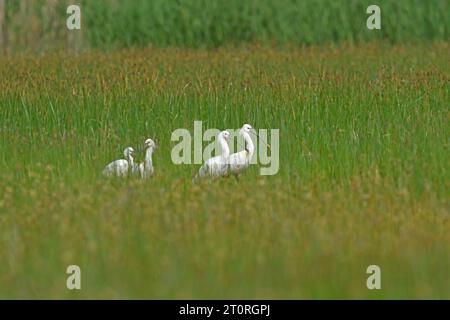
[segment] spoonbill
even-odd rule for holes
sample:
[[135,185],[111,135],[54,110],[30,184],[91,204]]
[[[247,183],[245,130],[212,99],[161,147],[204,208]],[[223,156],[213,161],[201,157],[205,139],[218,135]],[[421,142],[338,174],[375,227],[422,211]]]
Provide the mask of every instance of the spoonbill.
[[218,142],[221,150],[221,155],[213,157],[205,161],[205,163],[200,167],[199,171],[192,181],[196,182],[198,178],[202,178],[207,176],[218,177],[226,175],[228,172],[228,159],[230,152],[229,147],[227,141],[230,137],[230,133],[226,130],[219,133],[217,137]]
[[134,161],[133,157],[134,149],[131,147],[127,147],[124,151],[124,155],[125,159],[121,159],[114,161],[110,163],[105,167],[103,171],[103,175],[109,177],[113,176],[124,177],[128,176],[130,169],[134,167]]
[[229,164],[228,170],[238,179],[238,175],[243,171],[250,165],[250,161],[254,153],[255,148],[252,140],[250,136],[250,131],[251,133],[252,126],[248,124],[244,124],[238,133],[244,138],[245,144],[244,150],[234,153],[230,155],[228,160]]
[[152,156],[154,151],[156,150],[156,146],[155,142],[151,139],[150,138],[144,141],[144,143],[145,157],[143,162],[139,164],[139,172],[140,176],[142,179],[146,179],[152,175],[153,175],[154,171],[152,160]]

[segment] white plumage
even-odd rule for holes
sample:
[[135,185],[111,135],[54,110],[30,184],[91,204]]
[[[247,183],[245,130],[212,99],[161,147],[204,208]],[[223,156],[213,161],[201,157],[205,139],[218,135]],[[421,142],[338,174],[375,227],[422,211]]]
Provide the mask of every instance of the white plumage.
[[198,173],[194,178],[195,182],[198,178],[202,178],[207,176],[216,177],[225,176],[228,172],[228,159],[230,151],[227,141],[231,134],[227,131],[223,131],[218,134],[217,138],[221,151],[221,155],[208,159],[200,168]]
[[138,168],[140,176],[142,179],[146,179],[153,175],[154,171],[153,163],[152,161],[152,157],[153,153],[156,148],[156,145],[153,140],[149,138],[144,143],[145,157],[143,162],[139,164]]
[[134,165],[134,161],[133,157],[134,149],[131,147],[127,147],[124,151],[124,155],[125,159],[121,159],[114,161],[110,163],[105,167],[103,171],[103,175],[110,177],[112,176],[125,177],[129,175],[131,169]]
[[244,150],[234,153],[230,155],[228,160],[229,164],[228,168],[229,172],[235,175],[236,177],[250,165],[250,162],[254,153],[254,145],[252,140],[250,134],[252,127],[248,124],[244,124],[242,128],[240,129],[239,134],[243,137],[245,142],[245,146]]

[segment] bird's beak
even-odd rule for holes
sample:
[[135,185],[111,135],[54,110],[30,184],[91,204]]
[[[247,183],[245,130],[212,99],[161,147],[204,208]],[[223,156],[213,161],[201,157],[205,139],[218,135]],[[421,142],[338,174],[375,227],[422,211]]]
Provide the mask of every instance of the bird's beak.
[[261,138],[260,137],[256,132],[257,131],[253,132],[256,137],[258,137],[258,139],[262,141],[263,142],[265,142],[263,143],[269,147],[267,148],[271,148],[271,145],[269,144]]

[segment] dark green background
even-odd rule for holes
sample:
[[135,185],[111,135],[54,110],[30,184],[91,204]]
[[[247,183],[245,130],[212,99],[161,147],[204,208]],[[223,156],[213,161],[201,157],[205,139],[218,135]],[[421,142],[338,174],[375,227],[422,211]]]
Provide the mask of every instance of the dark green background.
[[[216,47],[252,43],[275,45],[307,45],[327,43],[356,43],[382,39],[389,42],[402,43],[449,39],[449,18],[450,6],[448,0],[297,0],[232,0],[222,1],[200,0],[138,0],[128,1],[116,0],[76,1],[54,0],[32,0],[20,1],[5,0],[6,16],[7,49],[12,50],[42,50],[70,46],[107,49],[136,46]],[[82,12],[82,30],[73,35],[65,28],[66,9],[69,4],[80,4]],[[374,3],[381,7],[382,29],[373,31],[366,29],[367,7]]]

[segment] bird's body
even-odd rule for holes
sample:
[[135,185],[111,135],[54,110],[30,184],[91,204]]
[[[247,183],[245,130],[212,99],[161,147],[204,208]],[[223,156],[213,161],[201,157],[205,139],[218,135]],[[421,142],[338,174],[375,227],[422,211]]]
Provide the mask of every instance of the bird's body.
[[126,177],[130,174],[131,168],[135,167],[134,162],[133,155],[134,149],[131,147],[127,147],[124,151],[124,155],[125,159],[121,159],[114,161],[110,163],[105,167],[103,171],[103,175],[109,177],[113,176],[122,177]]
[[230,151],[228,146],[227,141],[230,135],[228,131],[223,131],[219,133],[219,134],[217,139],[221,150],[221,155],[213,157],[205,161],[205,163],[200,167],[199,171],[194,179],[195,182],[198,178],[202,178],[208,176],[214,177],[218,177],[227,175],[228,171],[228,159]]
[[140,172],[139,168],[140,164],[136,163],[134,163],[131,168],[131,175],[134,177],[138,176],[139,174],[140,176]]
[[140,176],[142,179],[146,179],[153,175],[154,173],[154,169],[153,165],[152,158],[153,153],[156,148],[156,144],[154,143],[152,139],[147,139],[144,144],[145,152],[145,157],[143,162],[139,164],[138,169]]
[[252,128],[249,124],[245,124],[239,132],[243,136],[245,143],[245,149],[241,151],[231,154],[228,159],[229,165],[229,172],[237,177],[241,172],[248,168],[251,160],[254,153],[254,145],[249,133]]

